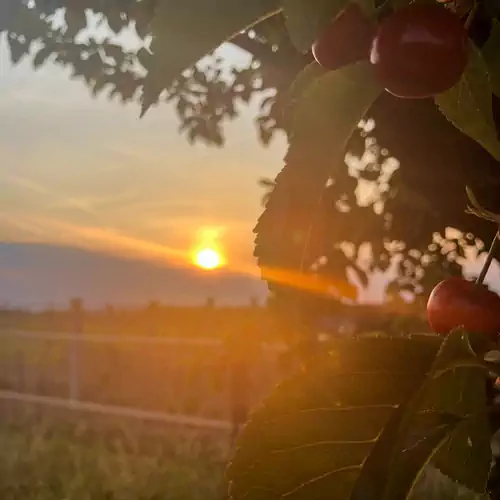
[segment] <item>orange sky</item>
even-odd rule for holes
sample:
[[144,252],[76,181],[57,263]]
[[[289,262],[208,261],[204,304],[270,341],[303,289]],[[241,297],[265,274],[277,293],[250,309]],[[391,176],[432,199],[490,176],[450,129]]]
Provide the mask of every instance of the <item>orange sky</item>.
[[[205,229],[216,228],[229,267],[253,266],[251,230],[260,211],[261,190],[256,184],[260,176],[273,177],[281,167],[285,144],[282,136],[266,149],[259,145],[253,119],[257,104],[252,104],[242,117],[227,127],[227,143],[221,150],[200,144],[192,146],[178,132],[178,119],[168,103],[153,109],[140,121],[136,105],[124,107],[103,97],[95,101],[82,83],[70,80],[62,69],[49,65],[34,73],[26,62],[12,69],[2,51],[0,87],[0,150],[2,157],[0,164],[0,240],[50,242],[110,250],[119,254],[137,254],[142,257],[171,261],[186,259]],[[247,54],[231,47],[223,47],[220,52],[230,64],[246,64]]]

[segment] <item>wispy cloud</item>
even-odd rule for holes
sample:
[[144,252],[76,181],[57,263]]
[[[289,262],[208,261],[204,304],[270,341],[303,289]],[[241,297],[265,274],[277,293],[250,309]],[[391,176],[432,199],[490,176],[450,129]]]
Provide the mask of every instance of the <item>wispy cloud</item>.
[[51,200],[56,200],[56,204],[60,206],[75,208],[93,216],[97,216],[98,214],[89,203],[85,200],[65,195],[57,192],[40,183],[24,177],[10,174],[6,174],[0,177],[0,181],[47,197]]
[[190,259],[189,251],[184,251],[156,242],[125,234],[117,229],[98,226],[85,226],[64,221],[58,219],[30,214],[29,215],[17,214],[16,218],[10,219],[0,216],[0,223],[7,223],[15,225],[20,229],[38,236],[41,241],[52,242],[76,247],[101,250],[112,254],[139,258],[152,261],[160,265],[163,263],[185,265]]

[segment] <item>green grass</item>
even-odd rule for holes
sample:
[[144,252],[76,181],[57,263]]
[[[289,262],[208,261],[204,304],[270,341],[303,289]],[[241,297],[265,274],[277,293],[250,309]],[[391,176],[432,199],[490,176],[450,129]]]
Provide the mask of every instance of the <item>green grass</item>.
[[200,439],[184,437],[172,431],[172,437],[142,436],[120,431],[93,431],[83,424],[53,423],[42,424],[25,421],[12,424],[0,424],[0,499],[5,500],[200,500],[223,500],[225,488],[223,476],[225,460],[221,451]]

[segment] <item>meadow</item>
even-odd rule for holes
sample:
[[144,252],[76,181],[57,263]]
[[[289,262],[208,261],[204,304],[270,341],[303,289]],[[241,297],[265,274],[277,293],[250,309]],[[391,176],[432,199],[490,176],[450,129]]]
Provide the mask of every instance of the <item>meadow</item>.
[[[69,311],[45,311],[37,313],[22,311],[0,311],[0,390],[64,398],[70,395],[69,381],[76,365],[79,401],[91,402],[228,421],[232,419],[234,407],[234,373],[245,372],[245,405],[251,410],[290,369],[290,361],[282,351],[264,348],[261,341],[281,341],[283,333],[266,308],[253,307],[239,308],[168,308],[154,305],[142,310],[105,310],[85,313],[84,322],[75,328],[75,316]],[[0,400],[0,499],[5,500],[31,499],[44,500],[224,500],[226,488],[223,475],[230,448],[229,433],[204,429],[196,430],[170,426],[155,429],[156,424],[112,418],[104,425],[102,416],[82,415],[70,410],[63,416],[46,409]],[[42,332],[77,332],[77,362],[72,355],[74,346],[73,338],[50,338]],[[207,340],[198,345],[189,342],[177,345],[153,340],[172,337]],[[118,336],[116,341],[101,341],[98,336],[108,334]],[[13,331],[26,331],[30,335],[23,337]]]
[[70,395],[70,378],[72,374],[72,362],[76,367],[79,400],[109,405],[130,407],[150,411],[185,414],[213,419],[230,420],[235,387],[232,375],[235,369],[244,369],[245,397],[248,406],[255,406],[281,377],[283,372],[279,352],[247,347],[244,354],[240,356],[217,345],[174,345],[145,342],[93,342],[91,334],[77,344],[77,361],[72,356],[72,340],[48,339],[42,335],[29,338],[12,335],[4,335],[0,344],[0,389],[67,399]]
[[[69,396],[69,379],[74,371],[78,380],[78,399],[104,404],[134,407],[146,410],[187,414],[225,420],[230,419],[231,399],[235,389],[231,384],[234,371],[244,372],[247,407],[254,407],[287,371],[289,361],[284,353],[263,348],[263,343],[280,342],[290,334],[290,325],[284,325],[275,318],[270,308],[253,305],[242,307],[177,307],[162,305],[152,302],[147,307],[132,309],[117,309],[109,307],[99,311],[85,311],[79,316],[70,310],[22,311],[0,311],[0,389],[64,398]],[[382,315],[373,314],[381,308],[345,308],[348,314],[355,315],[366,331],[381,330],[379,321],[388,321]],[[43,332],[75,333],[80,340],[74,353],[71,338],[60,339],[44,336]],[[202,344],[171,344],[153,341],[171,338],[202,340]],[[30,338],[4,333],[12,330],[33,332]],[[116,341],[99,340],[98,335],[116,336]],[[344,311],[338,310],[341,319]]]
[[226,452],[212,440],[172,430],[154,435],[136,429],[132,431],[120,426],[93,428],[83,421],[56,421],[25,414],[22,418],[0,423],[0,499],[5,500],[33,499],[40,500],[220,500],[225,499],[224,469],[227,458]]

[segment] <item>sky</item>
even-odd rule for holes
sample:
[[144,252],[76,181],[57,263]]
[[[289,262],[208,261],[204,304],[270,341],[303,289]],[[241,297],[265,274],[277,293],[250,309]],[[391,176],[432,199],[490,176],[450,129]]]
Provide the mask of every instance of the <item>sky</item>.
[[[225,127],[226,144],[221,149],[200,144],[191,145],[178,131],[179,120],[171,106],[166,103],[152,109],[140,120],[138,105],[124,106],[103,96],[94,100],[83,83],[71,80],[67,72],[49,63],[35,73],[27,60],[15,67],[11,67],[6,49],[2,44],[0,54],[0,302],[45,305],[72,295],[86,296],[95,302],[137,302],[157,299],[172,302],[200,300],[209,295],[246,303],[251,296],[265,297],[266,291],[253,257],[253,228],[261,210],[262,189],[256,184],[260,177],[273,178],[281,168],[286,146],[285,136],[279,135],[267,149],[258,142],[254,119],[259,103],[253,102],[243,108],[240,117]],[[193,269],[192,252],[207,244],[219,248],[225,260],[224,271],[215,273]],[[228,66],[248,64],[247,53],[226,44],[217,51]],[[374,276],[369,288],[361,293],[361,301],[378,301],[384,297],[384,276]],[[122,43],[133,46],[134,39],[125,33]],[[19,244],[31,245],[30,251],[21,254]],[[72,252],[74,248],[88,252],[86,258]],[[162,269],[155,274],[145,263]],[[495,281],[500,281],[500,271],[495,269]],[[6,251],[6,243],[16,243]],[[142,286],[133,285],[142,279]]]
[[[252,275],[259,274],[252,257],[253,241],[252,229],[261,210],[262,189],[256,182],[261,177],[274,177],[281,167],[286,145],[284,137],[280,136],[266,149],[258,141],[254,121],[257,103],[252,102],[237,120],[226,125],[226,145],[221,149],[202,144],[191,145],[178,131],[178,118],[169,103],[153,108],[140,120],[138,105],[123,106],[116,101],[108,101],[105,96],[93,99],[83,83],[71,80],[65,70],[49,64],[35,72],[26,60],[14,68],[10,65],[8,54],[2,45],[0,58],[0,241],[65,245],[152,261],[161,266],[189,266],[193,250],[207,241],[216,243],[224,255],[228,272],[239,271]],[[249,61],[246,53],[227,44],[217,51],[229,65],[244,65]]]
[[[251,109],[235,123],[228,124],[226,147],[219,149],[199,144],[192,146],[178,132],[178,119],[168,103],[153,109],[140,121],[136,105],[125,106],[100,98],[94,101],[82,83],[69,80],[66,72],[49,65],[35,73],[25,64],[12,69],[2,52],[0,87],[0,145],[2,156],[0,174],[2,210],[0,217],[2,232],[6,239],[73,242],[81,238],[92,246],[115,245],[124,252],[128,246],[144,246],[145,251],[164,250],[166,256],[181,256],[197,239],[197,234],[205,228],[217,228],[223,245],[231,256],[229,263],[250,262],[251,246],[248,235],[260,210],[261,189],[256,184],[260,176],[273,176],[281,167],[285,141],[278,141],[268,150],[258,145]],[[226,48],[223,52],[229,63],[246,60],[243,52]]]

